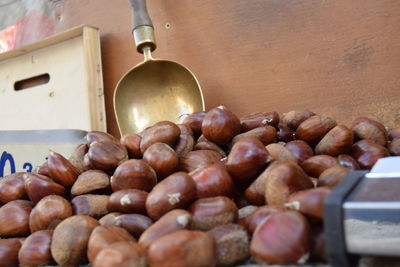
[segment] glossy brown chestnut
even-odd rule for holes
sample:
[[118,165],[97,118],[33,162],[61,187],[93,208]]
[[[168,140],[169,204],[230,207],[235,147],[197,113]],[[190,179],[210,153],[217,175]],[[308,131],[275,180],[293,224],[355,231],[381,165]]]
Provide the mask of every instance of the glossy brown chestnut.
[[105,191],[110,188],[110,178],[108,174],[102,171],[98,170],[89,170],[80,174],[75,182],[71,188],[71,195],[75,196],[89,193],[103,190]]
[[203,138],[200,137],[196,144],[193,146],[194,150],[211,150],[216,152],[220,154],[222,158],[223,157],[226,157],[226,154],[224,150],[216,144],[206,139],[205,137]]
[[174,172],[178,167],[179,161],[178,156],[174,150],[168,145],[164,143],[154,143],[146,149],[143,155],[143,160],[145,161],[153,168],[157,175],[157,178],[159,181],[163,179]]
[[209,230],[219,225],[227,224],[232,223],[238,218],[238,210],[236,204],[230,199],[226,197],[220,196],[218,197],[204,198],[196,201],[190,206],[188,210],[192,214],[192,219],[190,227],[195,230]]
[[[89,147],[87,144],[79,144],[74,150],[68,160],[72,165],[81,170],[86,170],[86,167],[84,163],[84,158],[85,154],[87,154]],[[49,173],[48,177],[50,175]]]
[[280,162],[272,167],[267,176],[265,180],[265,195],[266,203],[276,205],[281,205],[287,202],[289,195],[295,192],[306,189],[315,187],[308,177],[300,167],[296,164],[292,162]]
[[265,206],[258,207],[256,211],[246,218],[245,223],[246,228],[251,234],[255,231],[257,227],[264,219],[272,214],[285,211],[286,210],[283,206],[273,205],[263,205]]
[[295,136],[295,134],[291,128],[284,124],[285,123],[280,122],[278,125],[278,129],[277,134],[278,140],[284,142],[289,142],[294,140]]
[[249,184],[266,168],[269,156],[268,152],[265,148],[261,141],[253,137],[248,137],[240,139],[237,143],[236,142],[233,146],[227,160],[226,166],[228,171],[231,175],[235,183],[242,184]]
[[254,233],[250,246],[250,253],[257,263],[264,264],[304,264],[308,258],[308,254],[310,250],[310,226],[305,217],[298,212],[294,211],[287,211],[273,214],[268,217],[259,225]]
[[323,172],[321,174],[318,179],[317,184],[319,186],[324,186],[335,187],[339,182],[343,180],[343,179],[351,170],[338,164],[327,169]]
[[199,150],[195,151],[192,151],[188,153],[184,156],[180,158],[179,169],[179,170],[190,173],[191,172],[198,168],[220,162],[221,158],[222,158],[220,154],[214,151],[210,150]]
[[369,139],[382,146],[386,146],[386,145],[388,141],[388,135],[387,131],[384,126],[380,123],[374,120],[364,117],[360,117],[355,120],[352,124],[351,128],[354,133],[355,137],[359,139]]
[[29,223],[29,216],[31,212],[32,208],[32,204],[30,201],[22,200],[14,200],[0,207],[0,237],[9,237],[26,236],[30,234]]
[[305,160],[313,156],[314,156],[314,152],[312,148],[305,141],[299,140],[295,140],[289,142],[285,144],[285,148],[287,148],[293,155],[297,159],[297,163],[300,164]]
[[304,121],[312,116],[313,116],[316,114],[308,110],[293,110],[283,114],[280,121],[284,124],[286,125],[293,130],[296,130],[299,125]]
[[41,199],[32,210],[30,214],[29,221],[29,227],[31,232],[33,233],[40,230],[51,230],[55,228],[61,221],[71,216],[72,216],[72,208],[70,203],[64,198],[60,196],[56,195],[50,195]]
[[22,240],[19,238],[9,238],[7,239],[0,239],[0,267],[17,267],[18,265],[18,254],[22,244]]
[[375,143],[374,141],[368,139],[364,139],[355,143],[352,147],[351,155],[359,164],[362,169],[370,169],[376,162],[379,158],[382,158],[390,155],[388,150],[384,147],[380,145]]
[[328,187],[317,187],[319,188],[314,188],[293,193],[293,194],[289,196],[288,201],[285,205],[285,207],[291,209],[296,210],[300,212],[305,215],[318,220],[322,220],[324,211],[324,201],[327,195],[331,193],[332,189]]
[[160,121],[152,126],[147,130],[143,133],[141,142],[140,143],[140,148],[142,155],[148,147],[155,143],[163,143],[167,144],[171,147],[174,147],[179,138],[181,132],[179,127],[175,123],[168,121]]
[[113,224],[126,230],[133,236],[138,239],[146,229],[150,227],[153,223],[153,222],[149,217],[139,214],[122,214],[124,215],[117,216],[114,221]]
[[75,215],[63,220],[54,230],[51,245],[51,254],[56,263],[61,266],[76,266],[87,262],[87,248],[90,235],[94,228],[99,225],[98,221],[91,217],[86,215]]
[[149,265],[155,267],[168,266],[185,267],[183,266],[199,267],[214,266],[217,260],[215,240],[212,234],[198,231],[180,230],[162,237],[155,241],[149,248],[148,253]]
[[273,143],[275,144],[270,144],[265,147],[268,152],[270,156],[270,161],[290,161],[296,163],[297,163],[297,159],[284,145],[277,143]]
[[94,142],[105,141],[112,141],[118,143],[119,143],[119,140],[110,134],[106,133],[107,132],[95,131],[91,131],[87,133],[86,138],[86,139],[89,145],[90,144]]
[[47,164],[48,163],[50,177],[55,181],[65,187],[71,187],[79,175],[82,171],[73,165],[64,157],[60,154],[53,151],[51,151],[48,156]]
[[125,213],[145,213],[146,211],[145,203],[148,196],[148,193],[144,191],[136,189],[122,189],[111,194],[108,200],[107,207],[107,211],[115,211]]
[[194,179],[197,194],[197,198],[203,198],[221,196],[234,197],[235,189],[233,181],[226,169],[222,164],[214,164],[199,168],[189,174]]
[[118,166],[110,180],[113,192],[124,189],[137,189],[142,190],[148,192],[154,187],[157,182],[156,172],[152,168],[148,163],[142,160],[131,159],[125,162]]
[[245,229],[241,226],[237,224],[227,224],[225,225],[217,226],[209,231],[214,237],[216,244],[217,262],[217,266],[231,266],[237,264],[246,260],[249,256],[249,237]]
[[108,201],[110,196],[104,195],[85,194],[76,197],[71,200],[71,202],[73,210],[73,214],[80,215],[87,215],[92,217],[99,218],[108,213],[107,206]]
[[304,141],[313,146],[317,144],[325,135],[326,133],[337,125],[335,120],[329,116],[323,115],[314,115],[301,123],[296,130],[296,137],[299,139]]
[[112,225],[104,226],[100,225],[95,228],[91,233],[88,242],[88,247],[87,254],[89,262],[92,264],[97,255],[102,249],[107,247],[113,243],[123,241],[130,241],[134,242],[136,241],[125,229]]
[[350,155],[342,154],[337,157],[338,163],[342,166],[348,168],[348,169],[353,171],[355,170],[359,170],[360,168],[360,166],[356,160],[352,157]]
[[148,266],[147,262],[146,253],[136,242],[128,241],[119,241],[121,242],[116,242],[101,250],[97,255],[93,263],[93,267],[126,267],[130,266],[135,267],[144,267]]
[[35,204],[40,201],[43,197],[50,195],[65,195],[65,188],[61,185],[55,182],[49,178],[45,176],[39,174],[31,173],[25,173],[23,177],[25,184],[25,189],[31,201]]
[[91,168],[92,168],[104,171],[108,173],[112,173],[115,169],[120,164],[128,159],[128,153],[124,145],[116,142],[110,141],[96,141],[91,143],[87,154],[88,158]]
[[388,132],[388,137],[390,141],[392,141],[396,139],[400,138],[400,128],[392,128],[394,129],[390,129]]
[[188,228],[191,220],[191,216],[189,212],[185,210],[180,209],[176,209],[167,213],[154,223],[142,233],[138,242],[143,248],[147,250],[148,248],[154,241],[163,236],[176,231]]
[[233,137],[240,133],[241,124],[238,118],[230,111],[224,107],[220,106],[221,107],[214,108],[207,112],[202,123],[202,132],[205,137],[209,140],[215,143],[220,144],[227,144],[231,141]]
[[191,128],[187,125],[183,124],[177,124],[177,125],[180,129],[181,133],[179,134],[184,135],[184,134],[191,135],[193,138],[193,132]]
[[147,213],[152,219],[156,220],[158,219],[168,212],[174,209],[181,208],[185,208],[193,202],[196,198],[196,185],[194,181],[191,176],[184,172],[178,172],[169,176],[165,179],[156,185],[149,194],[146,201],[146,207]]
[[301,166],[303,169],[309,176],[314,177],[319,177],[322,172],[338,163],[337,159],[331,156],[327,155],[317,155],[312,157],[311,157],[301,163]]
[[117,217],[123,214],[120,212],[110,212],[102,217],[98,220],[101,225],[114,225],[115,221],[116,221],[116,217]]
[[191,114],[184,119],[183,124],[189,127],[190,127],[193,132],[195,138],[198,138],[202,133],[202,123],[206,114],[205,112],[196,112]]
[[195,143],[193,136],[186,134],[181,134],[178,141],[177,142],[174,147],[174,149],[179,158],[184,156],[191,151],[192,151]]
[[14,200],[23,199],[27,197],[27,193],[26,193],[24,181],[23,177],[24,173],[22,172],[18,172],[11,174],[7,175],[0,179],[0,202],[5,203],[7,203]]
[[20,266],[34,266],[53,265],[54,261],[51,255],[51,251],[50,249],[53,232],[53,230],[42,230],[34,233],[25,239],[22,246],[19,251],[18,256]]
[[243,133],[235,136],[232,141],[233,144],[237,143],[239,140],[245,137],[251,137],[255,138],[259,140],[265,145],[267,145],[273,143],[277,141],[277,132],[275,128],[271,126],[261,126],[263,127],[258,127]]
[[35,169],[33,172],[36,173],[49,177],[50,177],[50,174],[48,164],[46,160],[45,162],[36,168]]
[[391,155],[395,156],[399,156],[400,154],[400,139],[396,139],[392,141],[388,146],[389,151]]
[[316,154],[325,154],[336,157],[340,154],[344,154],[349,152],[353,143],[353,132],[347,127],[343,125],[336,126],[327,133],[318,144],[315,149]]
[[253,129],[258,127],[270,125],[270,126],[277,127],[277,126],[279,122],[279,115],[277,112],[273,111],[274,112],[257,112],[249,114],[240,118],[241,126],[241,132],[246,132]]
[[142,158],[142,154],[140,150],[140,143],[142,138],[140,135],[133,133],[130,133],[123,135],[120,140],[121,144],[124,145],[128,152],[128,155],[130,159],[135,158],[133,159],[138,159]]

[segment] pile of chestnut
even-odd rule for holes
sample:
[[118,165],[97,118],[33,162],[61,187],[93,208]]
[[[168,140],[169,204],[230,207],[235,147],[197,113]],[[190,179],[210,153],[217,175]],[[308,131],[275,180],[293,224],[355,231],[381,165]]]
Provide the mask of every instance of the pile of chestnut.
[[164,121],[159,122],[139,133],[125,134],[120,140],[106,133],[94,131],[87,133],[86,143],[78,146],[68,160],[56,152],[50,152],[47,161],[31,173],[14,173],[0,179],[0,266],[35,266],[46,265],[75,266],[88,263],[95,267],[108,266],[186,266],[197,267],[238,265],[251,259],[260,264],[300,264],[326,261],[323,228],[323,203],[325,198],[349,171],[371,168],[378,159],[390,155],[400,155],[400,130],[387,128],[377,121],[367,118],[358,118],[348,127],[337,123],[333,118],[306,110],[296,110],[280,115],[275,112],[258,112],[239,118],[225,107],[218,107],[206,112],[198,112],[186,116],[181,124]]

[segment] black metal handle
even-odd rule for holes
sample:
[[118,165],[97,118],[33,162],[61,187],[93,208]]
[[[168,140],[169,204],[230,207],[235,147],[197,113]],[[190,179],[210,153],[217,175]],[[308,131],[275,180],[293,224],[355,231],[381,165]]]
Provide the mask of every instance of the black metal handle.
[[148,13],[146,4],[146,0],[129,0],[130,6],[131,4],[132,16],[132,31],[138,27],[143,26],[148,26],[153,27],[153,25]]

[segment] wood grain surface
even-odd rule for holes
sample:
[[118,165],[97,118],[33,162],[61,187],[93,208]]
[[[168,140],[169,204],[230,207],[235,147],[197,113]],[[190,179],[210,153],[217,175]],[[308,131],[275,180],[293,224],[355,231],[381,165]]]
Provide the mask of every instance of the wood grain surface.
[[[153,56],[177,61],[187,66],[195,73],[203,89],[207,109],[223,104],[240,116],[251,112],[275,110],[280,113],[295,109],[308,109],[333,116],[341,123],[348,124],[358,116],[366,116],[380,121],[391,127],[400,127],[400,34],[400,1],[396,0],[237,0],[148,0],[148,8],[155,27],[158,47]],[[102,55],[108,130],[112,134],[119,135],[113,111],[113,92],[118,81],[130,68],[142,61],[142,55],[136,53],[130,31],[130,10],[126,0],[115,1],[103,0],[66,0],[58,2],[59,16],[57,31],[61,31],[80,24],[88,24],[99,28],[101,32]]]

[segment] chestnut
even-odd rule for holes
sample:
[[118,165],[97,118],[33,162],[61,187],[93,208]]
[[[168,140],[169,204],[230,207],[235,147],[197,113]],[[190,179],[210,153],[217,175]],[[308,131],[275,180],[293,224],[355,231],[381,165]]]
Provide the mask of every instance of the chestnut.
[[153,168],[157,175],[158,181],[163,179],[174,172],[177,168],[179,163],[178,156],[174,150],[168,145],[164,143],[154,143],[146,149],[143,155],[143,160],[149,164]]
[[71,204],[73,209],[73,214],[80,215],[87,215],[92,217],[99,218],[108,213],[107,207],[108,199],[109,201],[109,196],[105,195],[83,194],[85,195],[80,195],[76,197],[71,200]]
[[221,105],[220,107],[214,108],[207,112],[203,120],[202,125],[202,132],[205,137],[209,140],[218,144],[227,144],[231,141],[233,137],[240,133],[240,129],[241,127],[240,122],[236,115]]
[[24,173],[22,172],[18,172],[11,174],[7,175],[0,179],[0,202],[5,203],[7,203],[14,200],[22,199],[26,198],[27,194],[25,188],[24,180],[23,177]]
[[71,195],[75,196],[89,193],[103,190],[107,190],[110,186],[110,178],[108,174],[100,170],[89,170],[80,174],[75,182],[71,188],[70,193],[71,191]]
[[348,169],[353,171],[355,170],[359,170],[360,168],[360,166],[356,160],[352,157],[350,155],[342,154],[343,155],[338,155],[337,160],[338,160],[338,164],[342,166],[347,168]]
[[[81,170],[86,170],[86,167],[84,163],[84,158],[85,154],[87,154],[89,147],[87,144],[80,144],[74,149],[71,155],[68,159],[68,160],[72,165]],[[46,175],[46,174],[43,175],[50,176],[50,174]]]
[[284,124],[285,123],[280,122],[278,125],[278,133],[277,131],[278,140],[284,142],[289,142],[294,140],[295,136],[295,134],[291,128]]
[[197,198],[203,198],[221,196],[233,197],[235,191],[235,187],[232,179],[230,175],[226,169],[222,164],[214,164],[202,167],[201,167],[188,174],[193,178],[195,185],[197,194]]
[[382,146],[386,146],[386,145],[388,141],[388,135],[387,131],[384,126],[380,123],[374,120],[364,117],[360,117],[355,120],[352,124],[351,128],[354,133],[355,137],[359,139],[369,139]]
[[222,158],[223,157],[226,157],[226,154],[224,150],[216,144],[206,139],[205,137],[203,138],[200,137],[196,144],[193,146],[194,150],[211,150],[216,152],[220,154]]
[[0,239],[0,267],[17,267],[18,265],[18,254],[22,244],[22,242],[21,238],[9,238],[7,239]]
[[188,228],[191,220],[191,216],[189,212],[185,210],[179,209],[175,209],[163,215],[159,220],[155,222],[142,233],[138,242],[144,249],[148,249],[151,244],[158,239],[163,236],[176,231]]
[[265,148],[261,141],[253,137],[246,137],[241,139],[236,143],[233,146],[227,160],[226,166],[228,171],[231,175],[234,181],[239,184],[249,184],[266,168],[269,156],[268,152]]
[[55,182],[49,178],[45,176],[39,174],[31,173],[25,173],[23,177],[25,184],[25,189],[28,195],[30,200],[35,204],[39,202],[43,197],[50,195],[65,195],[65,188],[61,185]]
[[123,228],[129,232],[130,234],[136,238],[139,238],[146,229],[150,227],[153,223],[153,222],[149,217],[139,214],[123,214],[116,217],[113,223],[116,226]]
[[21,266],[32,266],[53,265],[54,261],[52,257],[50,248],[53,232],[53,230],[42,230],[34,233],[27,237],[23,243],[19,251],[18,256],[19,262]]
[[331,167],[322,172],[318,179],[317,184],[319,186],[324,186],[335,187],[339,182],[343,180],[343,179],[351,170],[338,164]]
[[55,228],[61,221],[71,216],[72,216],[72,208],[70,203],[64,198],[60,196],[56,195],[50,195],[41,199],[32,210],[29,217],[29,227],[31,232],[33,233],[40,230],[45,230],[47,229],[51,230]]
[[44,163],[34,169],[33,173],[37,173],[45,176],[50,177],[50,174],[48,164],[46,160]]
[[211,233],[196,231],[180,230],[164,236],[155,241],[149,248],[148,253],[149,265],[154,267],[161,266],[214,266],[217,260],[215,240]]
[[296,163],[297,163],[297,159],[284,145],[276,143],[272,144],[270,144],[265,147],[268,152],[270,156],[270,160],[273,161],[290,161]]
[[253,137],[259,140],[265,145],[267,145],[276,142],[277,138],[277,132],[275,128],[271,126],[261,126],[263,127],[258,127],[241,134],[236,135],[233,139],[232,142],[234,144],[238,142],[241,139],[245,137]]
[[50,177],[55,181],[59,183],[65,187],[71,187],[79,175],[82,171],[73,165],[64,157],[60,154],[53,151],[52,150],[48,156],[47,164],[48,163]]
[[284,206],[290,209],[296,210],[309,217],[322,221],[323,217],[324,201],[327,195],[331,193],[332,189],[328,187],[317,187],[319,188],[314,188],[293,193],[289,196],[288,201]]
[[327,155],[318,155],[309,158],[301,163],[301,166],[303,169],[309,176],[314,177],[319,177],[322,172],[327,169],[337,164],[338,163],[337,159],[331,156]]
[[148,163],[142,160],[131,159],[125,162],[118,166],[110,180],[113,192],[123,189],[137,189],[142,190],[148,192],[154,187],[157,182],[156,172],[153,169]]
[[281,205],[287,202],[289,195],[295,192],[306,189],[315,187],[311,181],[301,168],[296,163],[285,161],[287,162],[281,162],[273,166],[269,172],[265,180],[265,195],[266,203],[276,205]]
[[107,205],[107,211],[114,211],[126,213],[145,213],[146,209],[145,204],[148,197],[148,193],[144,191],[136,189],[122,189],[111,194],[108,200]]
[[324,115],[315,115],[310,117],[304,121],[297,127],[296,132],[296,136],[297,138],[306,142],[312,146],[316,145],[324,136],[326,133],[337,125],[336,121],[332,118],[328,116]]
[[58,265],[65,266],[76,266],[87,262],[87,248],[89,239],[92,232],[99,224],[99,222],[90,216],[84,215],[75,215],[63,220],[54,230],[51,245],[51,255]]
[[29,223],[29,216],[31,212],[32,208],[32,202],[25,200],[13,200],[4,205],[0,209],[0,237],[9,237],[26,236],[30,234]]
[[181,134],[179,138],[174,147],[174,149],[178,157],[182,157],[184,156],[191,151],[192,151],[195,143],[193,136],[186,134]]
[[396,139],[400,138],[400,128],[392,128],[394,129],[390,129],[388,132],[388,137],[390,141],[394,141]]
[[198,138],[202,133],[202,123],[206,114],[205,112],[196,112],[191,114],[184,119],[183,124],[189,127],[192,131],[195,138]]
[[353,143],[353,133],[350,129],[343,125],[336,126],[327,133],[318,144],[315,149],[316,154],[325,154],[336,157],[340,154],[344,154],[350,151],[351,147]]
[[100,251],[97,255],[93,263],[93,267],[111,267],[109,266],[118,267],[132,266],[137,267],[144,267],[148,266],[147,263],[146,253],[136,242],[128,241],[122,241],[113,243]]
[[110,212],[102,217],[98,220],[101,225],[114,225],[115,221],[116,221],[116,217],[117,217],[123,214],[120,212]]
[[142,158],[142,153],[140,149],[140,143],[142,138],[140,135],[132,133],[130,133],[123,135],[120,139],[120,143],[126,147],[128,154],[128,156],[130,159],[135,158],[133,159],[138,159]]
[[295,140],[289,142],[284,145],[286,149],[288,149],[297,160],[297,163],[300,164],[305,160],[313,156],[314,156],[314,152],[310,145],[308,145],[305,141],[299,140]]
[[376,162],[379,158],[383,158],[384,157],[389,156],[389,152],[385,147],[378,144],[371,140],[367,139],[363,139],[355,143],[352,147],[351,156],[355,157],[354,158],[359,164],[362,169],[370,169]]
[[249,256],[249,237],[245,229],[241,226],[237,224],[225,224],[214,228],[209,231],[214,237],[216,244],[217,262],[217,266],[231,266],[237,264],[246,260]]
[[388,145],[388,149],[391,155],[396,156],[400,156],[400,139],[396,139],[394,140]]
[[115,169],[120,164],[128,159],[128,154],[127,150],[124,145],[111,141],[96,141],[90,144],[88,152],[85,156],[84,161],[87,154],[88,159],[85,164],[89,164],[92,169],[96,169],[101,170],[108,173],[112,173]]
[[273,205],[263,205],[265,206],[258,207],[251,215],[246,218],[244,223],[245,223],[246,228],[250,234],[253,234],[257,227],[264,219],[272,214],[285,211],[286,210],[283,206]]
[[285,211],[272,214],[265,219],[255,230],[250,246],[250,253],[257,263],[262,264],[303,264],[307,261],[310,250],[310,237],[311,231],[310,226],[306,218],[296,211]]
[[143,133],[141,142],[140,143],[140,150],[142,155],[148,147],[155,143],[164,143],[172,147],[173,147],[178,140],[181,133],[180,129],[175,123],[168,121],[160,121],[155,124],[148,129]]
[[240,118],[241,126],[241,132],[246,132],[258,127],[270,125],[270,126],[277,127],[278,124],[280,119],[279,120],[279,115],[277,112],[273,111],[271,112],[257,112],[246,115]]
[[218,197],[204,198],[196,201],[190,206],[188,210],[191,213],[192,217],[190,228],[196,230],[209,230],[219,225],[227,224],[232,223],[237,219],[238,215],[238,210],[236,205],[233,201],[226,197],[220,196]]
[[86,135],[86,137],[85,137],[88,144],[90,144],[97,141],[97,142],[102,141],[110,141],[114,142],[119,143],[119,140],[115,137],[105,132],[97,131],[89,131]]
[[91,233],[88,242],[88,247],[87,254],[89,262],[92,264],[97,255],[102,249],[107,247],[113,243],[123,241],[132,241],[132,242],[136,241],[125,229],[112,225],[104,226],[100,225],[95,228]]
[[283,114],[280,121],[284,124],[286,125],[293,130],[296,130],[299,125],[304,121],[312,116],[313,116],[316,114],[308,110],[293,110]]
[[169,176],[165,179],[156,185],[149,194],[145,203],[146,207],[147,213],[152,219],[156,220],[158,219],[171,210],[179,208],[185,208],[189,205],[195,200],[196,196],[196,185],[193,179],[186,173],[182,172],[178,172]]
[[214,151],[210,150],[195,150],[197,151],[192,151],[180,158],[179,169],[180,170],[188,173],[193,171],[198,168],[216,163],[220,162],[221,158],[220,154]]

